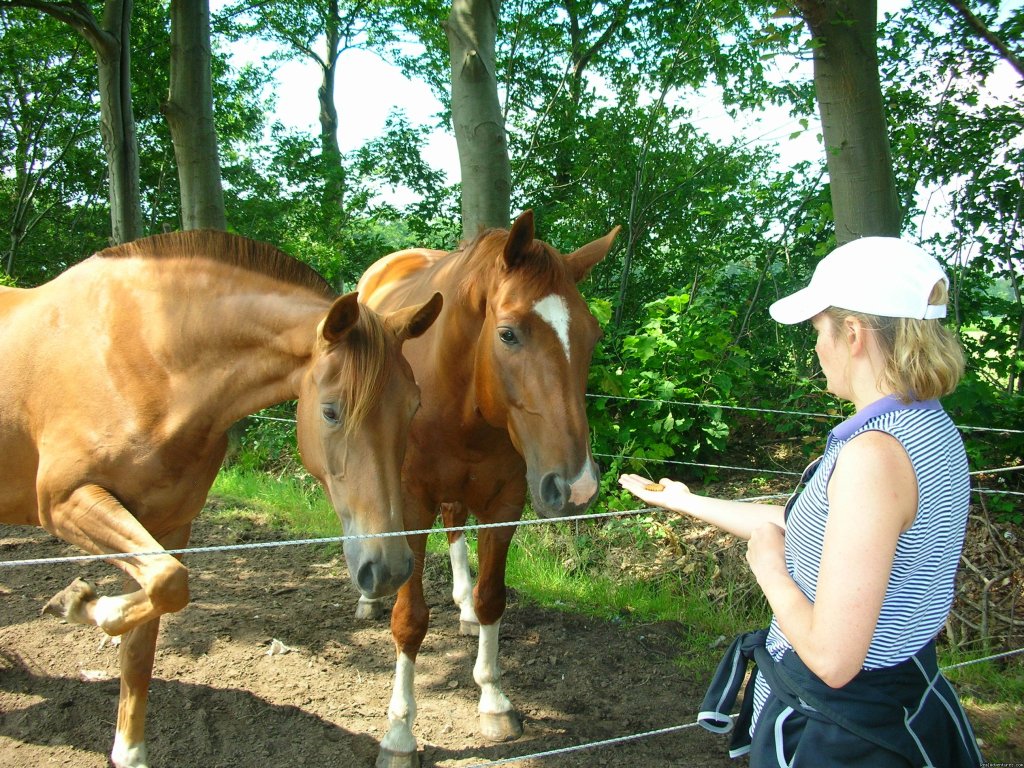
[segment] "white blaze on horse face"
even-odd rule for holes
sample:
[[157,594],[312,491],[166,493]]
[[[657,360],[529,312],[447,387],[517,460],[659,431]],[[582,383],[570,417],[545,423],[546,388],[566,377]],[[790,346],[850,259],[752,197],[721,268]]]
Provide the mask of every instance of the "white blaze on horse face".
[[570,317],[568,305],[564,297],[557,294],[551,294],[536,302],[533,309],[540,317],[552,327],[562,344],[568,361],[570,355],[569,329]]
[[580,474],[570,482],[570,502],[576,505],[581,506],[592,500],[598,491],[598,475],[596,466],[592,460],[588,458]]

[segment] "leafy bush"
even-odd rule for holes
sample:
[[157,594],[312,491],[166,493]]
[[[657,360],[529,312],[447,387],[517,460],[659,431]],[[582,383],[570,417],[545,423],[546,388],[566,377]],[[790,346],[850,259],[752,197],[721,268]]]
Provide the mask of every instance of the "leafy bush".
[[243,472],[264,472],[278,475],[301,476],[305,474],[297,448],[295,416],[295,402],[288,402],[274,406],[240,422],[231,432],[232,445],[229,451],[228,464]]
[[[590,423],[594,433],[595,453],[613,457],[610,470],[604,473],[606,484],[613,485],[620,471],[633,471],[651,476],[668,473],[662,465],[667,462],[695,462],[725,448],[730,431],[720,406],[736,403],[749,387],[749,354],[735,345],[731,331],[735,309],[712,306],[687,294],[666,296],[646,304],[635,332],[616,337],[609,334],[596,351],[590,374]],[[611,303],[596,299],[590,307],[603,326],[607,326],[611,316]]]

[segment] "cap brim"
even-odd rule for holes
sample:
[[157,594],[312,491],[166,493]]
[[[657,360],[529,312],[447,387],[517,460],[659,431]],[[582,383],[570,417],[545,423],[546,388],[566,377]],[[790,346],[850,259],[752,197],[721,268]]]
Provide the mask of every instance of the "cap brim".
[[770,315],[773,319],[782,324],[796,324],[810,319],[828,307],[827,301],[822,300],[813,289],[809,286],[796,292],[773,303],[769,308]]

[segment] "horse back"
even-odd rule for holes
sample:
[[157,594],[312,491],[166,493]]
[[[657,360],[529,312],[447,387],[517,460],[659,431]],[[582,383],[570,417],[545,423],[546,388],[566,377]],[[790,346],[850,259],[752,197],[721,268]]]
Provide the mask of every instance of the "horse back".
[[448,255],[446,251],[424,248],[413,248],[395,252],[383,257],[370,266],[360,278],[357,287],[361,302],[376,310],[391,310],[406,306],[418,300],[425,289],[417,292],[416,288],[426,284],[429,273]]

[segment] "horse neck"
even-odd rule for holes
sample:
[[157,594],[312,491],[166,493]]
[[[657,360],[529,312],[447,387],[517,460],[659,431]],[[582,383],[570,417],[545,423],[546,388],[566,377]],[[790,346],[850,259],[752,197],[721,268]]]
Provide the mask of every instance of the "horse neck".
[[[229,424],[266,407],[298,397],[302,376],[311,361],[319,323],[329,309],[329,300],[310,293],[300,292],[263,295],[224,295],[211,302],[210,311],[217,318],[230,318],[225,322],[208,323],[190,326],[191,333],[182,334],[176,349],[179,354],[197,358],[187,366],[193,371],[202,366],[203,372],[197,371],[196,394],[225,409],[221,418]],[[190,307],[189,316],[194,318],[199,312]]]
[[[456,406],[462,412],[462,424],[474,428],[483,428],[486,423],[478,410],[476,401],[477,353],[479,345],[489,342],[483,336],[486,308],[478,293],[450,285],[469,269],[467,253],[455,253],[447,274],[436,275],[430,286],[430,291],[439,290],[445,295],[445,310],[425,337],[431,346],[430,353],[433,359],[431,367],[438,384],[448,393],[460,393]],[[476,279],[489,280],[489,274],[477,274]],[[480,290],[486,292],[482,285]]]

